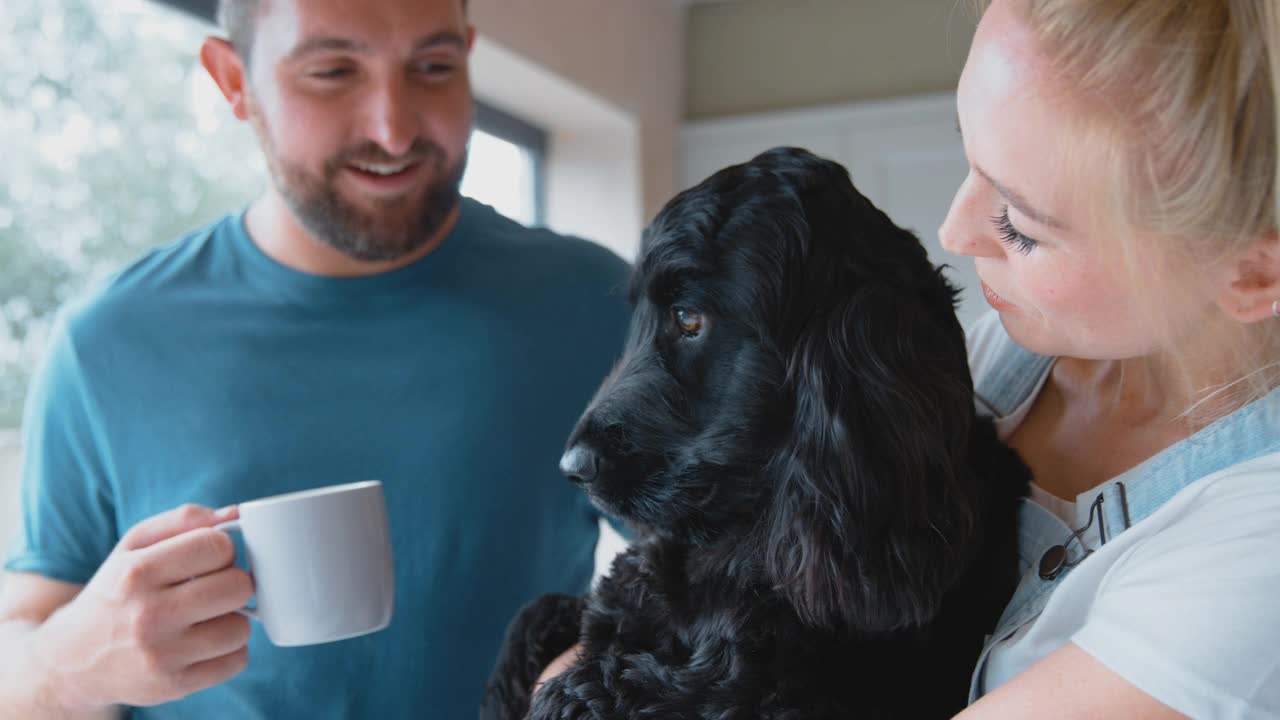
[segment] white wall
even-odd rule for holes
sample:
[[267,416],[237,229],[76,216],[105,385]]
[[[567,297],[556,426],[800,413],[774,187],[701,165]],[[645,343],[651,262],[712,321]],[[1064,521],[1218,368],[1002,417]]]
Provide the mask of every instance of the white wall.
[[976,24],[965,0],[739,0],[695,4],[689,9],[687,110],[689,118],[703,118],[909,96],[953,90]]
[[642,228],[656,211],[678,188],[679,133],[684,114],[684,11],[676,3],[654,0],[471,0],[471,17],[481,37],[473,59],[473,81],[478,98],[550,130],[548,209],[550,227],[600,241],[629,259],[633,257]]
[[636,242],[645,220],[642,204],[643,170],[640,163],[640,120],[563,78],[484,37],[479,38],[471,61],[477,97],[549,132],[549,144],[546,171],[547,225],[559,232],[581,236],[603,244],[629,260],[634,254]]
[[955,124],[954,94],[944,93],[913,98],[753,115],[691,123],[683,133],[684,152],[682,174],[687,187],[722,167],[744,161],[763,150],[780,145],[797,145],[846,165],[857,188],[883,210],[899,225],[915,231],[924,243],[934,264],[951,264],[948,276],[964,288],[960,309],[961,320],[967,324],[987,309],[971,260],[943,252],[936,233],[968,168]]

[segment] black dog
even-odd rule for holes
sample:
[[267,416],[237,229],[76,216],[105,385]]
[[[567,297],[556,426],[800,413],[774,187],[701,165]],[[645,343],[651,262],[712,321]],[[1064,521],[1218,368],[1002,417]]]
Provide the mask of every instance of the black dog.
[[[670,201],[646,232],[632,287],[635,314],[625,354],[577,425],[561,465],[602,510],[626,519],[639,536],[589,597],[543,596],[514,619],[482,705],[485,719],[652,718],[948,718],[963,707],[973,662],[1016,583],[1015,510],[1029,479],[1026,469],[975,410],[963,333],[954,313],[955,293],[911,233],[896,226],[853,187],[844,167],[797,149],[776,149],[716,174]],[[532,682],[547,663],[578,640],[584,645],[580,662],[529,698]]]

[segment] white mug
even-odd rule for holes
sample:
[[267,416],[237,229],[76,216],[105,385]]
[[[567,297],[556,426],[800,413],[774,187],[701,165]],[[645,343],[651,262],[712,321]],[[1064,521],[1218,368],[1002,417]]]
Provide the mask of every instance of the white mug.
[[239,519],[218,525],[215,529],[241,532],[255,587],[256,607],[240,611],[262,624],[271,642],[279,647],[333,642],[385,629],[391,622],[394,600],[394,580],[391,548],[382,485],[376,480],[324,487],[239,503]]

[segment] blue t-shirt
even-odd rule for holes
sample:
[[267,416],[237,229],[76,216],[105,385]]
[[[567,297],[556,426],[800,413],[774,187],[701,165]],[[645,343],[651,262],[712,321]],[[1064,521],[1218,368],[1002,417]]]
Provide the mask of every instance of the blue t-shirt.
[[276,648],[255,622],[248,669],[228,682],[167,705],[131,710],[134,718],[473,718],[505,628],[519,606],[544,591],[585,592],[591,578],[598,517],[582,493],[559,475],[556,464],[574,422],[620,352],[629,315],[624,289],[626,263],[592,243],[523,227],[472,201],[465,201],[456,227],[439,248],[410,266],[376,276],[340,279],[299,273],[266,257],[244,232],[242,212],[149,254],[64,316],[41,374],[32,387],[25,427],[23,530],[5,567],[75,583],[86,583],[126,529],[148,517],[189,501],[213,507],[311,487],[375,478],[384,482],[396,575],[395,614],[388,630],[315,647]]

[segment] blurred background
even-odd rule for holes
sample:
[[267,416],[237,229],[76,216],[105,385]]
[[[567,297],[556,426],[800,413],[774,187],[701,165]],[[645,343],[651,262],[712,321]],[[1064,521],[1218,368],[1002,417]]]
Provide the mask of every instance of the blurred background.
[[[927,243],[936,263],[953,262],[952,277],[966,288],[960,315],[968,322],[984,307],[970,263],[943,255],[935,233],[967,169],[955,125],[954,87],[973,33],[974,19],[960,0],[471,0],[471,16],[480,36],[471,64],[478,116],[463,192],[518,220],[595,240],[632,260],[643,225],[670,196],[714,171],[776,145],[800,145],[847,165],[859,189]],[[216,1],[205,0],[5,0],[0,28],[0,184],[0,547],[16,528],[22,406],[29,378],[42,357],[52,319],[63,303],[154,245],[167,243],[253,198],[267,180],[250,128],[236,121],[195,57],[201,42],[211,32]],[[601,544],[602,560],[618,546],[611,533]]]

